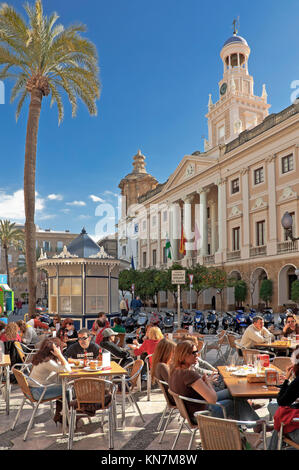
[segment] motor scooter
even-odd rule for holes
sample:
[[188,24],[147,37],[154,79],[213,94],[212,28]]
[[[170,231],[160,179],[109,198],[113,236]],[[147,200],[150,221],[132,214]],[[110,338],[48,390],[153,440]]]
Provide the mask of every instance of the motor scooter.
[[195,331],[199,332],[202,334],[203,334],[206,327],[206,323],[205,318],[203,312],[199,311],[195,311],[194,321],[194,325]]
[[265,328],[269,329],[268,328],[272,325],[274,326],[274,320],[273,309],[272,308],[268,308],[263,311],[264,324]]
[[164,332],[169,332],[173,331],[174,325],[174,313],[171,311],[166,311],[164,316],[163,319],[163,328]]
[[189,326],[193,326],[193,319],[190,312],[187,310],[185,310],[183,316],[181,324],[181,327],[187,330],[189,329]]
[[235,321],[233,315],[229,312],[225,312],[225,315],[223,316],[222,323],[222,328],[225,330],[233,330],[233,328]]
[[244,310],[237,310],[235,320],[235,332],[241,334],[243,334],[248,325],[247,324],[245,315],[243,311]]
[[211,310],[213,311],[209,311],[207,317],[207,329],[209,334],[216,334],[219,324],[218,316],[215,310]]

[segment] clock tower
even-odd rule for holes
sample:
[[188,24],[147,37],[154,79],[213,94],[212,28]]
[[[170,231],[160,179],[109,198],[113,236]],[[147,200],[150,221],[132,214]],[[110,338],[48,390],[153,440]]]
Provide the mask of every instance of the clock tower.
[[250,53],[250,49],[245,39],[237,35],[236,29],[233,34],[224,44],[220,53],[223,64],[223,77],[219,83],[219,98],[217,102],[213,104],[211,95],[209,95],[208,112],[206,116],[208,119],[209,140],[205,140],[205,151],[206,151],[220,144],[224,144],[236,138],[242,131],[252,128],[261,123],[268,114],[268,110],[270,106],[267,102],[267,94],[264,84],[261,96],[254,96],[254,83],[253,78],[248,71],[248,61]]

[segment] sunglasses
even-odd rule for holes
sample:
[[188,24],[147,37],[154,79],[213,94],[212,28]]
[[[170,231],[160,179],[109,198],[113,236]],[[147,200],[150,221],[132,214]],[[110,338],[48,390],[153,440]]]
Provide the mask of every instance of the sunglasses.
[[89,336],[85,337],[79,337],[78,340],[80,341],[84,341],[89,339]]
[[193,356],[194,355],[197,355],[199,352],[197,349],[196,351],[192,351]]

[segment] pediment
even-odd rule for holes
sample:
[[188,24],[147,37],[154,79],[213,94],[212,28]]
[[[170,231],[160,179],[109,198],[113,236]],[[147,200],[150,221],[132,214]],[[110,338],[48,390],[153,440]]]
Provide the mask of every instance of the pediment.
[[206,157],[192,156],[185,156],[180,163],[174,172],[170,177],[164,189],[166,191],[178,186],[181,184],[186,182],[207,169],[214,163],[214,160]]

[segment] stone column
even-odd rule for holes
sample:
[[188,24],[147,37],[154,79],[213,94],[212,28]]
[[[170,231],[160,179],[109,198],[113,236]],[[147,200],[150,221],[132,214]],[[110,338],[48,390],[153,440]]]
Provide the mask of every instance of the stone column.
[[268,180],[267,184],[268,186],[269,208],[269,234],[266,241],[267,247],[267,255],[277,255],[277,243],[278,239],[277,228],[276,198],[276,189],[275,166],[275,161],[277,155],[273,154],[266,158],[268,174]]
[[219,242],[218,246],[218,250],[215,255],[215,263],[223,263],[226,259],[227,240],[226,217],[226,178],[221,179],[217,182],[218,190],[218,238]]
[[161,264],[163,263],[163,259],[161,259],[161,209],[158,209],[157,214],[157,261],[156,266],[159,270]]
[[248,259],[250,256],[250,227],[249,204],[249,188],[248,173],[249,169],[247,167],[242,169],[240,174],[241,176],[241,183],[243,199],[243,225],[241,228],[241,238],[240,242],[241,252],[241,259]]
[[205,257],[208,253],[208,230],[207,209],[207,194],[208,190],[201,189],[198,191],[200,195],[200,221],[199,232],[201,237],[200,250],[200,255]]
[[186,245],[186,258],[191,258],[192,243],[192,239],[194,235],[192,231],[192,206],[191,204],[192,200],[192,196],[186,196],[184,199],[184,230],[185,236],[187,240]]
[[148,208],[147,215],[147,258],[146,267],[150,267],[151,263],[150,254],[151,256],[151,251],[150,234],[150,211]]
[[211,230],[211,254],[214,255],[216,251],[216,228],[217,230],[216,221],[216,204],[215,202],[211,202],[210,205],[210,210]]

